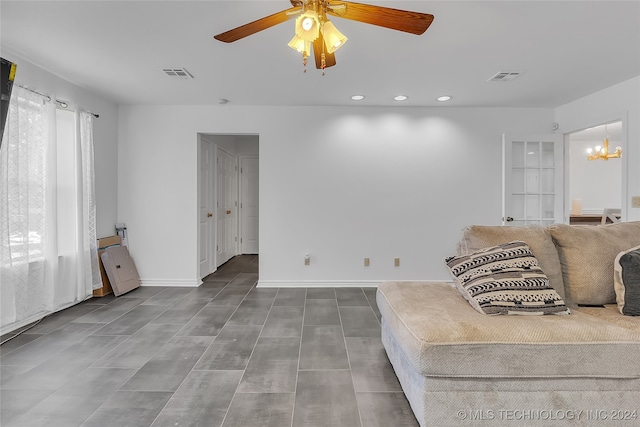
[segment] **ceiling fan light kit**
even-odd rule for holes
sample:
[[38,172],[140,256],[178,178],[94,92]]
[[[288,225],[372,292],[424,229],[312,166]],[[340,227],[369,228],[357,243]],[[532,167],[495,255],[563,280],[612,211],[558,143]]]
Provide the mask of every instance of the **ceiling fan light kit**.
[[257,20],[214,36],[217,40],[228,43],[233,42],[286,21],[297,15],[295,27],[295,36],[287,45],[302,54],[306,73],[306,66],[307,58],[311,53],[312,46],[317,68],[322,70],[324,76],[324,69],[336,64],[334,52],[345,44],[348,39],[335,26],[326,16],[329,15],[417,35],[423,34],[431,24],[434,19],[433,15],[384,7],[345,1],[317,0],[290,0],[293,7]]

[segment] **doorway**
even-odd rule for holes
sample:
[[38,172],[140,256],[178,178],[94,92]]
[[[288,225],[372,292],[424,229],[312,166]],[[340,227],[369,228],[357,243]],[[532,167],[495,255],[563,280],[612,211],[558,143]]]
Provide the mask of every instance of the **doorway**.
[[[604,160],[593,155],[598,147],[601,151],[607,140],[608,154],[614,153],[617,147],[623,147],[623,124],[621,120],[588,128],[568,135],[568,146],[567,200],[570,214],[569,223],[599,223],[605,209],[611,209],[622,210],[623,198],[623,163],[621,158],[611,158]],[[591,161],[587,150],[591,150]]]
[[219,266],[240,254],[258,254],[259,240],[258,226],[259,218],[259,182],[258,166],[259,162],[258,135],[210,134],[198,134],[198,168],[202,172],[198,174],[199,210],[198,256],[200,277],[202,278],[216,271]]

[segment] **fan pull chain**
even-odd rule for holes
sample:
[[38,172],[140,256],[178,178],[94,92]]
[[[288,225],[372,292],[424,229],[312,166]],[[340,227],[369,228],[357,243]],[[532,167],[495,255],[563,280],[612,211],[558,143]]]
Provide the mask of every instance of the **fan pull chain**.
[[[322,40],[322,44],[321,63],[322,74],[320,75],[324,76],[325,74],[326,63],[325,46],[324,40]],[[326,12],[327,8],[326,5],[326,1],[322,1],[321,3],[322,11],[322,25],[321,23],[322,29],[324,28],[324,24],[326,20]]]
[[306,73],[307,71],[307,67],[306,69],[307,64],[307,60],[308,56],[306,52],[304,52],[302,53],[303,57],[303,64],[304,68],[303,73]]

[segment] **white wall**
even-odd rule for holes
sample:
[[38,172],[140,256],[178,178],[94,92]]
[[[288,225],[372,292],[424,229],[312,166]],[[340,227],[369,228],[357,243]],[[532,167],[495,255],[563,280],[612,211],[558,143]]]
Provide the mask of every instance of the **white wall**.
[[623,123],[622,142],[623,155],[622,162],[622,213],[625,220],[635,221],[640,220],[640,209],[631,207],[631,197],[640,195],[640,141],[640,76],[634,78],[559,107],[555,109],[555,120],[559,125],[559,133],[570,133],[597,125],[621,119]]
[[114,236],[117,213],[117,106],[104,98],[59,77],[4,49],[1,56],[17,64],[15,84],[24,86],[50,96],[54,99],[64,100],[72,106],[78,106],[99,115],[94,121],[94,139],[95,177],[97,213],[97,237]]
[[[553,119],[553,109],[471,109],[246,107],[226,106],[121,106],[119,110],[119,161],[118,220],[128,224],[130,248],[144,284],[196,285],[199,281],[197,263],[197,133],[260,135],[260,280],[262,285],[322,285],[375,282],[388,279],[450,279],[441,259],[454,252],[461,228],[469,224],[499,224],[501,220],[501,133],[506,132],[546,133]],[[303,255],[311,254],[311,266],[304,267]],[[363,268],[363,257],[371,257],[371,267]],[[393,268],[393,257],[401,257],[401,267]]]
[[216,135],[206,134],[202,136],[202,141],[215,144],[229,153],[239,157],[242,156],[259,156],[259,147],[258,145],[259,139],[258,135]]

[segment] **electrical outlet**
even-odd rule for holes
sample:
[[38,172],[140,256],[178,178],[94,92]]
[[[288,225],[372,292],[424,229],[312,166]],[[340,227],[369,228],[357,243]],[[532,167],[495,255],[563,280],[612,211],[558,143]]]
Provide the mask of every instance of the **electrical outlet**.
[[305,266],[309,266],[310,264],[310,257],[309,255],[305,255],[304,260],[304,264]]
[[399,267],[400,265],[400,258],[394,258],[394,265],[395,267]]
[[632,204],[632,208],[640,208],[640,196],[633,196],[631,200]]
[[364,265],[365,267],[369,267],[370,265],[370,258],[366,257],[365,259],[364,257]]

